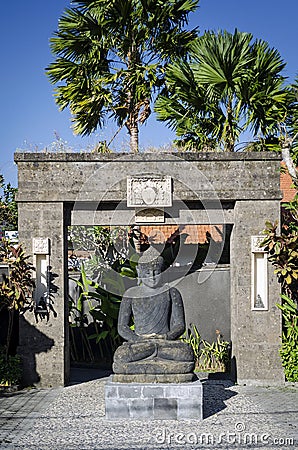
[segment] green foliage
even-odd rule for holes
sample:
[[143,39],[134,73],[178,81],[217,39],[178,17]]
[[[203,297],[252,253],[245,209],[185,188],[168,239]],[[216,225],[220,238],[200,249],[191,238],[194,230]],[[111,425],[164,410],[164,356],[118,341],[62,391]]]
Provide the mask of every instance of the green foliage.
[[11,386],[19,384],[22,374],[20,356],[6,356],[6,352],[4,349],[0,349],[0,386]]
[[[75,305],[71,298],[69,306],[71,327],[70,327],[72,355],[73,359],[78,360],[86,357],[91,361],[95,360],[99,351],[101,358],[107,357],[111,359],[113,352],[121,341],[117,332],[117,321],[120,301],[125,290],[124,278],[137,278],[136,272],[137,258],[133,246],[128,244],[131,231],[130,227],[112,227],[96,226],[92,227],[74,226],[69,229],[69,243],[73,251],[84,250],[93,256],[85,261],[81,268],[79,281],[74,279],[80,288],[81,293]],[[80,346],[77,345],[78,337],[79,333]]]
[[112,244],[112,240],[110,235],[110,231],[109,227],[97,226],[70,226],[69,229],[69,243],[72,248],[81,250],[90,251],[94,250],[105,258],[109,250],[110,245]]
[[128,235],[130,231],[130,227],[123,227],[117,226],[113,227],[99,226],[73,226],[69,228],[69,245],[74,251],[79,250],[83,250],[94,254],[85,264],[86,273],[87,272],[91,279],[97,279],[100,273],[106,269],[112,268],[116,270],[121,267],[128,256],[129,251],[128,246]]
[[280,233],[278,233],[277,223],[266,222],[266,229],[264,230],[266,237],[262,243],[264,247],[269,253],[269,259],[275,268],[275,272],[282,287],[282,297],[283,301],[282,305],[276,305],[281,309],[283,318],[283,324],[282,345],[280,351],[285,374],[288,381],[298,381],[298,323],[297,321],[298,283],[298,194],[297,193],[294,200],[283,205],[283,220]]
[[112,153],[112,151],[109,147],[106,141],[101,141],[96,144],[91,151],[91,153],[100,153],[104,154],[108,153]]
[[[80,280],[75,280],[78,285],[82,289],[76,305],[70,302],[70,324],[71,328],[78,327],[81,333],[84,349],[87,353],[90,360],[94,360],[93,350],[88,341],[94,339],[99,348],[100,353],[103,358],[104,354],[111,359],[115,350],[121,342],[120,338],[117,331],[117,325],[119,309],[120,308],[121,296],[114,295],[104,289],[97,283],[87,278],[84,266],[81,267],[81,276]],[[93,335],[87,332],[87,327],[91,324],[94,331]],[[74,348],[74,355],[75,359],[79,359]],[[71,344],[75,345],[74,340]],[[121,288],[124,290],[124,286]]]
[[266,236],[262,243],[265,250],[269,252],[269,260],[274,265],[275,269],[274,273],[276,274],[284,292],[293,299],[298,300],[297,292],[298,288],[298,218],[297,214],[298,208],[298,197],[297,193],[293,201],[283,205],[284,207],[284,216],[288,219],[282,223],[280,232],[279,232],[277,223],[266,222],[266,228],[264,232]]
[[11,311],[12,309],[21,311],[31,305],[34,282],[32,278],[32,272],[33,268],[31,263],[28,260],[30,256],[26,255],[22,245],[14,246],[10,244],[10,241],[3,238],[0,244],[0,261],[5,264],[9,264],[9,278],[5,277],[0,285],[0,310],[4,307],[8,308]]
[[187,331],[184,334],[181,338],[182,341],[185,342],[191,346],[193,350],[196,360],[200,359],[199,358],[200,353],[201,337],[198,331],[196,326],[193,324],[191,324]]
[[[289,91],[289,104],[288,109],[283,121],[280,126],[281,132],[281,136],[280,140],[283,147],[289,147],[289,155],[292,160],[293,164],[293,170],[291,174],[294,182],[295,178],[296,188],[298,184],[298,173],[297,169],[298,165],[298,77],[296,77],[295,82],[290,86]],[[296,172],[293,177],[293,171],[294,173],[296,168]],[[283,157],[286,161],[285,155]]]
[[187,343],[192,347],[195,357],[196,366],[197,370],[206,371],[226,371],[228,367],[230,358],[230,343],[222,340],[222,336],[218,330],[216,330],[217,338],[215,342],[210,343],[207,341],[202,339],[195,325],[191,324],[189,329],[187,331],[181,338],[182,341]]
[[178,60],[167,67],[166,78],[168,92],[157,100],[155,107],[159,120],[164,121],[181,137],[181,145],[200,150],[218,150],[233,151],[241,133],[250,127],[254,136],[262,135],[267,139],[278,132],[278,123],[284,119],[288,104],[288,90],[283,87],[284,77],[280,74],[285,65],[276,49],[270,49],[267,43],[260,40],[252,41],[253,35],[236,30],[233,34],[223,31],[217,33],[208,31],[191,43],[189,51],[190,61]]
[[276,305],[281,309],[283,318],[284,325],[283,340],[280,352],[281,357],[284,368],[287,381],[298,382],[298,311],[296,303],[287,296],[282,294],[283,304],[281,305]]
[[183,27],[187,24],[188,14],[196,9],[199,0],[133,0],[129,1],[109,0],[72,1],[74,7],[66,9],[59,21],[59,27],[51,41],[51,48],[56,59],[46,70],[52,84],[60,83],[56,89],[56,101],[62,110],[69,106],[73,117],[74,129],[77,134],[89,134],[104,125],[106,118],[113,118],[120,128],[126,126],[131,138],[131,149],[138,152],[138,127],[146,121],[151,113],[150,104],[163,86],[165,65],[179,55],[185,54],[187,47],[195,35],[195,31],[186,31]]
[[2,175],[0,175],[0,188],[2,191],[2,195],[0,195],[0,225],[3,230],[9,230],[13,231],[18,229],[18,215],[17,204],[15,198],[17,192],[17,188],[12,187],[10,183],[6,184]]
[[229,362],[230,356],[230,343],[222,340],[221,334],[217,331],[217,338],[215,342],[210,343],[205,340],[202,341],[203,347],[200,353],[198,368],[204,371],[226,371]]
[[12,329],[13,325],[14,311],[22,312],[31,307],[34,284],[32,277],[32,265],[28,260],[29,256],[26,256],[22,245],[15,246],[11,245],[9,240],[2,239],[0,246],[0,260],[3,264],[7,264],[9,268],[9,273],[8,277],[4,276],[0,284],[0,310],[7,309],[9,318],[6,349],[6,355],[8,358]]

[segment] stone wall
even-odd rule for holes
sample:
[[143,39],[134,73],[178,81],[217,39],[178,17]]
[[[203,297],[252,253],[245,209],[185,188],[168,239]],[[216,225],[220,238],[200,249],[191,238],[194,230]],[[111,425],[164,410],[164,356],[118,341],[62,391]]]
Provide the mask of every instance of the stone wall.
[[175,287],[180,291],[183,299],[185,311],[185,319],[188,328],[191,324],[195,324],[200,334],[202,339],[212,342],[216,340],[216,330],[219,330],[224,340],[231,341],[231,322],[230,299],[230,269],[229,265],[222,265],[214,268],[206,266],[202,269],[186,275],[177,282],[179,283],[174,283]]
[[[269,290],[269,311],[251,311],[251,236],[260,234],[266,221],[279,219],[279,207],[281,196],[279,188],[279,158],[275,153],[199,154],[108,154],[62,154],[16,153],[15,160],[18,166],[19,191],[18,195],[20,240],[25,243],[28,252],[32,254],[32,237],[48,237],[51,241],[51,264],[58,290],[53,304],[58,317],[51,316],[49,322],[42,321],[36,324],[34,316],[26,313],[21,329],[20,346],[26,368],[27,382],[38,382],[42,385],[62,385],[68,381],[69,368],[67,292],[66,274],[66,226],[72,224],[134,224],[135,210],[126,206],[126,176],[144,174],[163,174],[172,176],[173,207],[166,208],[165,224],[233,224],[231,243],[231,334],[234,358],[239,382],[279,382],[283,380],[283,373],[278,353],[281,331],[281,316],[274,304],[279,300],[279,287],[270,264],[268,268]],[[211,322],[219,311],[210,307]]]

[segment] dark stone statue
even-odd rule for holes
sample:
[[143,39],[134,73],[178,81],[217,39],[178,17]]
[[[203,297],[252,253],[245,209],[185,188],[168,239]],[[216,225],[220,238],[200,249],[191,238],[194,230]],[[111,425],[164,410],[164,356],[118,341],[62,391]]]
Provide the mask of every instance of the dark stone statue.
[[185,330],[184,308],[180,292],[177,289],[161,283],[161,276],[163,259],[159,256],[152,259],[152,252],[148,251],[140,258],[137,267],[140,285],[129,289],[124,294],[121,304],[118,322],[118,333],[127,341],[115,351],[113,368],[115,381],[136,381],[145,382],[149,381],[178,382],[191,381],[193,377],[194,359],[193,351],[189,345],[178,339]]

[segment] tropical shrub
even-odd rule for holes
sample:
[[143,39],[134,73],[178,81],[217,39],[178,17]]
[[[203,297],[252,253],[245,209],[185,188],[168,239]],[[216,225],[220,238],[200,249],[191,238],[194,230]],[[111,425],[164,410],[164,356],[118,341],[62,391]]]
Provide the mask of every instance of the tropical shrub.
[[10,355],[7,358],[6,353],[6,349],[1,348],[0,351],[0,386],[9,387],[9,386],[18,385],[20,382],[22,373],[21,366],[21,361],[18,355],[14,356]]
[[113,354],[118,345],[122,342],[117,332],[118,313],[122,296],[126,289],[124,278],[136,278],[137,256],[131,240],[131,227],[108,227],[100,226],[88,227],[74,226],[69,229],[69,240],[74,250],[83,250],[89,253],[90,257],[80,265],[79,278],[72,278],[79,288],[80,294],[77,300],[69,298],[71,356],[74,361],[86,360],[93,362],[98,360],[110,362]]
[[129,253],[129,239],[130,227],[92,226],[73,226],[69,228],[69,245],[74,251],[78,250],[88,252],[91,256],[85,263],[85,271],[91,279],[97,279],[105,270],[109,270],[111,268],[117,271],[121,268],[128,257]]
[[282,305],[276,305],[281,309],[284,323],[284,329],[282,339],[282,345],[280,350],[280,354],[282,359],[282,363],[284,367],[285,375],[287,380],[293,382],[298,382],[298,309],[296,303],[287,296],[282,294],[282,299],[284,300]]
[[5,353],[6,359],[8,359],[10,348],[10,343],[12,335],[14,316],[14,312],[23,312],[28,308],[32,308],[32,299],[34,284],[32,277],[32,265],[28,260],[30,256],[26,256],[22,245],[15,246],[11,245],[10,240],[2,239],[0,246],[0,261],[8,266],[9,270],[8,276],[3,275],[0,285],[0,310],[5,309],[8,311],[8,326]]
[[0,222],[2,225],[2,229],[7,230],[13,230],[11,231],[17,230],[18,224],[18,215],[17,204],[15,198],[17,192],[17,188],[12,187],[10,183],[6,184],[2,175],[0,175],[0,188],[1,192],[0,197]]
[[298,381],[298,337],[297,314],[298,290],[298,193],[291,202],[289,202],[283,205],[283,220],[279,234],[277,223],[266,222],[266,228],[264,231],[266,236],[262,244],[269,255],[269,259],[275,268],[274,272],[277,276],[282,289],[282,304],[276,304],[282,310],[283,323],[282,345],[280,351],[286,379],[289,381]]
[[[280,234],[278,231],[278,223],[266,222],[266,228],[264,231],[266,237],[262,243],[262,245],[269,254],[269,260],[275,268],[274,272],[277,276],[278,280],[282,287],[283,292],[287,294],[288,296],[297,300],[298,274],[298,219],[282,223]],[[288,212],[295,208],[298,212],[298,197],[296,194],[296,198],[294,201],[284,205],[286,212]]]
[[0,246],[0,259],[1,263],[6,265],[8,269],[7,275],[3,274],[0,283],[0,311],[7,311],[7,315],[8,321],[6,335],[6,342],[4,347],[0,349],[0,385],[9,386],[19,384],[21,376],[21,364],[19,356],[12,354],[13,352],[11,344],[14,322],[19,313],[23,312],[28,308],[32,308],[32,298],[34,283],[32,276],[32,266],[27,259],[30,257],[25,255],[22,245],[14,247],[9,240],[2,239]]
[[201,337],[197,329],[196,325],[192,324],[191,323],[188,329],[181,338],[182,341],[188,344],[192,347],[196,361],[198,361],[200,353],[201,339]]
[[186,333],[181,338],[182,341],[188,343],[192,348],[194,353],[195,359],[196,370],[201,371],[216,372],[214,371],[223,372],[228,371],[230,358],[230,343],[223,340],[220,331],[216,330],[217,339],[211,343],[202,339],[195,325],[191,324]]
[[205,340],[202,341],[203,347],[201,350],[198,365],[199,370],[215,372],[216,371],[223,372],[227,371],[229,363],[230,357],[230,343],[222,339],[222,336],[218,330],[216,330],[217,337],[216,341],[210,343]]
[[[74,360],[87,359],[95,362],[98,349],[101,360],[108,360],[105,362],[111,362],[113,353],[122,342],[117,330],[118,315],[122,296],[125,290],[124,282],[121,276],[136,278],[135,262],[130,267],[123,266],[117,279],[117,285],[114,290],[120,294],[112,293],[104,289],[101,284],[88,278],[85,271],[84,265],[82,264],[80,278],[76,282],[80,289],[80,296],[75,304],[71,299],[69,304],[70,318],[70,325],[72,356]],[[108,280],[108,273],[106,270],[103,279],[110,286],[114,282],[112,274]],[[75,336],[76,330],[79,330],[81,341],[80,347],[81,351],[78,350]],[[90,341],[94,340],[97,346],[96,350]]]

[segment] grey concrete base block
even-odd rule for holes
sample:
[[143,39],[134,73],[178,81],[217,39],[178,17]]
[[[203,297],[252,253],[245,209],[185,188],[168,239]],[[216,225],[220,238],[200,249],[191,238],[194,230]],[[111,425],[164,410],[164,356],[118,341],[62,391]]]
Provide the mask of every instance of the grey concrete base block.
[[203,420],[203,391],[201,382],[198,380],[192,382],[184,383],[121,383],[113,381],[113,377],[111,376],[105,387],[105,403],[106,419],[113,420],[121,419],[144,420],[175,420],[190,419]]

